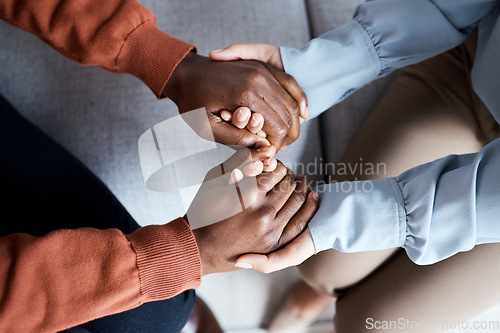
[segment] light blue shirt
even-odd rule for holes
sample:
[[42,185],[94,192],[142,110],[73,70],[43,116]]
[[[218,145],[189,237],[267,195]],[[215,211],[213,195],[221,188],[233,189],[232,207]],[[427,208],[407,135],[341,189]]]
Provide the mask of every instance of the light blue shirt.
[[[453,155],[412,169],[396,177],[380,180],[351,183],[351,188],[332,184],[316,188],[322,197],[319,210],[309,225],[317,252],[332,248],[344,252],[370,251],[402,246],[416,264],[431,264],[472,248],[477,244],[500,242],[500,139],[490,144],[477,154]],[[281,54],[286,72],[294,76],[307,94],[312,115],[316,116],[369,82],[396,69],[422,61],[461,44],[474,28],[478,27],[478,44],[472,74],[473,88],[499,123],[500,119],[500,1],[489,0],[373,0],[359,6],[352,21],[311,41],[300,50],[282,47]]]

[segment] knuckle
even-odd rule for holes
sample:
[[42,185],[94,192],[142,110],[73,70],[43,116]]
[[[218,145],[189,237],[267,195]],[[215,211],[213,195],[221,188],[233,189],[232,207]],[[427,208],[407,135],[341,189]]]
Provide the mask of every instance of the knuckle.
[[295,181],[295,177],[292,171],[290,170],[292,169],[286,168],[286,172],[285,179],[289,182],[293,182]]
[[268,188],[269,180],[267,176],[268,175],[264,173],[259,175],[256,178],[257,184],[257,188],[258,190],[263,192],[264,191]]
[[288,135],[289,129],[291,129],[292,128],[294,124],[294,119],[295,117],[296,116],[287,114],[287,116],[285,116],[283,120],[286,127],[284,132],[283,135]]
[[297,205],[302,206],[302,204],[306,201],[307,195],[305,191],[299,190],[296,189],[295,192],[294,199],[297,204]]
[[261,236],[266,235],[273,230],[272,228],[275,217],[275,208],[267,204],[257,208],[257,212],[256,217],[254,220],[256,224],[256,228],[258,232]]
[[259,66],[254,66],[246,75],[246,79],[247,81],[255,84],[256,83],[266,83],[268,78],[268,77],[263,69],[263,67]]
[[[268,236],[267,236],[270,231],[271,226],[271,222],[272,218],[266,217],[264,219],[263,217],[257,227],[257,231],[260,236],[262,244],[268,244]],[[269,249],[269,246],[264,245],[263,248],[268,249]]]
[[298,85],[296,81],[293,76],[290,75],[286,73],[282,73],[285,83],[290,86],[296,86]]
[[305,224],[303,219],[300,219],[298,223],[296,224],[295,229],[295,235],[297,236],[302,233],[302,232],[304,229]]
[[305,217],[299,217],[298,221],[296,225],[297,231],[297,235],[303,232],[308,224],[309,219]]
[[294,99],[292,99],[292,101],[290,103],[290,107],[293,112],[294,117],[295,116],[299,116],[298,115],[300,111],[300,106],[298,102]]
[[270,204],[266,204],[260,207],[260,218],[262,221],[263,222],[267,224],[271,224],[277,212],[274,206]]
[[256,227],[256,232],[261,238],[263,234],[265,234],[268,228],[268,225],[265,218],[261,218],[257,224]]
[[260,209],[257,209],[257,213],[253,215],[252,220],[252,229],[255,233],[255,236],[259,237],[259,239],[262,239],[262,236],[266,233],[268,228],[269,220],[268,216],[260,214]]
[[297,219],[297,222],[296,220],[292,226],[291,225],[289,236],[290,236],[290,240],[293,239],[299,235],[302,231],[302,223],[300,223]]
[[282,178],[286,175],[287,171],[287,169],[285,165],[280,161],[278,159],[277,164],[277,166],[273,173]]
[[248,86],[246,86],[239,88],[236,92],[237,96],[239,96],[239,104],[248,106],[255,98],[256,97],[256,93],[253,89]]
[[280,190],[284,192],[294,191],[296,187],[296,184],[293,178],[293,175],[289,173],[283,178],[283,179],[280,185]]
[[289,125],[288,120],[283,120],[285,121],[281,122],[275,126],[274,125],[273,132],[274,136],[278,137],[277,138],[282,140],[283,139],[287,136],[290,128],[290,123]]
[[266,252],[268,253],[276,251],[280,246],[278,240],[279,236],[276,235],[277,232],[269,232],[267,236],[266,234],[267,239],[267,243]]

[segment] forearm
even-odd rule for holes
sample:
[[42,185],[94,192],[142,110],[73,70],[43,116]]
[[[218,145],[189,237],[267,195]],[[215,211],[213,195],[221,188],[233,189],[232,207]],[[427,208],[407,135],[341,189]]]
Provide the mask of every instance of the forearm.
[[354,18],[350,23],[312,40],[301,49],[280,48],[285,71],[294,77],[307,94],[312,115],[316,116],[334,104],[342,100],[358,89],[375,79],[399,68],[422,61],[450,49],[464,41],[467,36],[482,18],[488,14],[495,6],[496,0],[483,1],[469,0],[462,1],[398,0],[375,0],[364,3],[357,8]]
[[133,74],[147,84],[159,98],[164,87],[176,66],[193,47],[160,31],[156,26],[156,19],[152,12],[135,0],[112,0],[108,1],[82,0],[2,0],[0,4],[0,18],[39,37],[61,53],[73,60],[84,65],[96,65],[116,72]]
[[55,231],[43,237],[36,237],[25,234],[14,234],[0,238],[0,251],[2,255],[0,262],[0,331],[11,332],[37,332],[58,331],[101,317],[124,311],[136,307],[145,302],[169,298],[185,290],[197,287],[200,283],[201,273],[200,261],[194,237],[184,221],[180,219],[163,226],[152,226],[142,228],[130,235],[126,236],[116,229],[100,230],[88,228]]
[[429,264],[442,260],[462,251],[468,251],[478,244],[500,242],[500,225],[497,221],[500,211],[498,204],[500,196],[500,139],[485,147],[479,154],[463,155],[454,155],[412,169],[397,177],[380,180],[331,184],[317,190],[322,196],[320,209],[309,225],[317,251],[333,248],[343,252],[353,252],[377,250],[394,247],[403,247],[413,261],[419,264]]

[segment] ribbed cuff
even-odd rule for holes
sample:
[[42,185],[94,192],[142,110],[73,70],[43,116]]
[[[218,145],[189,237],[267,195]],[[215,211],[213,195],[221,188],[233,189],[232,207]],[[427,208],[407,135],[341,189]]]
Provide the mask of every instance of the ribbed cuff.
[[120,71],[126,72],[131,74],[142,80],[154,93],[159,98],[163,98],[162,93],[166,84],[177,66],[194,47],[188,43],[173,37],[165,33],[158,29],[154,21],[147,21],[138,26],[126,39],[120,52],[117,58],[117,65]]
[[186,222],[181,217],[165,225],[154,225],[143,227],[127,236],[137,257],[137,264],[141,286],[141,292],[146,301],[162,300],[173,297],[186,290],[196,288],[200,285],[202,275],[200,255],[193,233]]

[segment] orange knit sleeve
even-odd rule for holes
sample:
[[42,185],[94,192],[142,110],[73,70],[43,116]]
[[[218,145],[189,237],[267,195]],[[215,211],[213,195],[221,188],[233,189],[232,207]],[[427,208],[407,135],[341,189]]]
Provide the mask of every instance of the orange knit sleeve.
[[36,35],[64,55],[82,65],[96,65],[112,71],[131,74],[142,80],[160,98],[167,81],[178,64],[194,47],[157,29],[155,15],[136,0],[109,0],[103,1],[87,0],[3,0],[0,3],[0,17],[11,24]]
[[101,317],[124,311],[138,306],[145,302],[170,298],[185,290],[198,287],[201,280],[201,264],[195,239],[187,223],[181,218],[164,225],[144,227],[127,236],[116,229],[100,230],[88,228],[55,231],[43,237],[36,237],[21,233],[0,237],[0,332],[56,332]]

